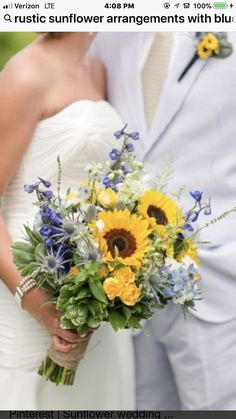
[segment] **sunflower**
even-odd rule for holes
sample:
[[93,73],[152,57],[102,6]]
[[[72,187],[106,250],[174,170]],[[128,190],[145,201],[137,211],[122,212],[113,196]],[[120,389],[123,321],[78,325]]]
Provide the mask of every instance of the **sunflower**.
[[141,266],[141,262],[145,254],[149,249],[148,235],[150,234],[149,226],[147,221],[136,215],[133,215],[126,209],[122,211],[115,210],[114,212],[110,211],[104,211],[99,214],[99,220],[103,220],[104,226],[103,231],[98,231],[96,228],[96,222],[93,222],[91,226],[94,230],[95,239],[97,238],[102,252],[104,261],[118,261],[125,265],[140,267]]
[[197,47],[197,51],[199,58],[206,59],[212,56],[213,54],[213,50],[209,49],[203,42],[203,41],[199,43]]
[[177,261],[181,262],[185,256],[189,256],[196,264],[198,267],[200,264],[200,263],[198,255],[198,249],[194,241],[192,240],[187,240],[185,241],[186,247],[178,254],[177,259]]
[[203,38],[202,42],[206,49],[210,49],[211,50],[216,54],[218,54],[220,51],[220,45],[218,40],[216,36],[212,34],[208,34]]
[[184,218],[181,210],[173,200],[169,198],[159,191],[153,190],[148,190],[140,199],[140,203],[138,207],[139,212],[147,219],[152,227],[158,226],[158,229],[162,235],[165,231],[165,226],[169,225],[182,227],[184,223]]
[[198,45],[197,49],[198,51],[198,56],[201,58],[208,58],[212,56],[214,54],[219,54],[220,50],[220,45],[218,40],[216,36],[212,34],[207,34]]

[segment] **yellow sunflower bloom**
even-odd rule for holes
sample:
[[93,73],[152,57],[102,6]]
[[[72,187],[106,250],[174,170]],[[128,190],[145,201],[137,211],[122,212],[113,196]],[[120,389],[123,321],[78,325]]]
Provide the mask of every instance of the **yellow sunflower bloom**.
[[162,235],[165,231],[165,226],[170,225],[178,227],[182,227],[184,223],[184,217],[181,210],[175,202],[171,199],[166,196],[161,192],[156,190],[148,190],[140,199],[140,203],[138,207],[139,212],[147,219],[152,227],[157,227]]
[[186,240],[186,249],[183,249],[179,254],[177,258],[177,261],[181,262],[185,256],[189,256],[196,264],[198,266],[200,265],[200,261],[198,255],[198,249],[194,241],[192,240]]
[[98,219],[103,221],[104,227],[100,232],[96,227],[96,222],[93,222],[90,226],[94,231],[94,237],[98,240],[103,256],[103,260],[111,262],[116,260],[125,265],[140,267],[145,254],[149,249],[149,245],[148,236],[150,233],[148,222],[137,215],[133,215],[126,209],[122,211],[115,210],[114,212],[110,211],[100,212]]
[[216,36],[212,34],[208,34],[203,38],[202,42],[206,49],[210,49],[211,50],[216,54],[218,54],[220,51],[220,45],[218,40]]
[[197,49],[197,51],[199,58],[204,59],[206,59],[212,56],[214,52],[212,49],[208,48],[204,42],[202,41],[198,44]]

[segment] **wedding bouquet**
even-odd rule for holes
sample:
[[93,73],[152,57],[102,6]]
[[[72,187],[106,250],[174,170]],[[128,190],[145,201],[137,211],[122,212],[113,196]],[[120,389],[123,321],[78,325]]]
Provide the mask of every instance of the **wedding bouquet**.
[[[135,132],[128,134],[124,129],[115,133],[116,140],[121,142],[121,146],[112,150],[104,168],[101,164],[90,164],[87,168],[88,178],[78,186],[78,190],[68,190],[64,197],[61,191],[62,181],[62,168],[58,157],[58,184],[57,193],[52,192],[50,181],[39,178],[37,182],[31,185],[25,185],[25,192],[36,193],[38,210],[33,227],[24,226],[26,238],[21,242],[14,243],[13,248],[14,261],[22,276],[31,276],[39,286],[51,291],[50,301],[62,312],[61,321],[61,328],[76,330],[80,336],[86,337],[90,328],[97,328],[104,322],[109,322],[115,331],[127,328],[142,329],[141,320],[151,318],[153,308],[162,308],[171,301],[185,308],[193,308],[196,300],[201,298],[199,286],[198,252],[193,225],[201,212],[211,214],[210,201],[204,205],[200,191],[191,192],[193,207],[185,214],[176,200],[166,194],[164,185],[160,179],[145,174],[142,164],[135,159],[133,142],[139,139],[139,134]],[[57,384],[72,385],[77,365],[84,355],[89,341],[89,336],[69,353],[58,352],[52,346],[37,372]]]

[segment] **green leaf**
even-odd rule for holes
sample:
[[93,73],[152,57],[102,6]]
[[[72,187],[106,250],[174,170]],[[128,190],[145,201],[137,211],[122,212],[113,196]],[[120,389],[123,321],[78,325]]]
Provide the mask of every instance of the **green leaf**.
[[38,262],[42,262],[42,261],[45,257],[47,255],[46,250],[43,244],[38,244],[35,249],[35,258]]
[[121,310],[124,315],[127,321],[130,317],[131,317],[132,313],[130,309],[124,306],[121,308]]
[[109,312],[109,320],[114,330],[117,331],[124,328],[127,321],[125,316],[122,314],[117,310],[114,309]]
[[75,302],[76,301],[82,300],[91,295],[90,290],[87,288],[82,288],[76,295],[74,298]]
[[140,323],[140,321],[137,317],[136,318],[133,314],[128,321],[128,323],[127,323],[129,327],[130,328],[137,329],[141,329],[142,327]]
[[68,305],[66,309],[66,312],[65,313],[67,318],[71,319],[76,318],[77,318],[78,313],[77,306],[75,305]]
[[71,295],[72,294],[70,289],[69,289],[68,285],[66,285],[62,287],[60,291],[60,296],[64,298],[69,298]]
[[103,303],[107,304],[108,302],[107,298],[105,294],[100,280],[95,280],[90,278],[89,281],[89,286],[92,293],[96,299]]
[[32,275],[39,267],[38,263],[34,262],[29,263],[28,265],[21,269],[21,274],[24,278],[25,277],[29,275]]
[[99,317],[97,316],[102,315],[103,311],[103,307],[101,302],[100,304],[100,302],[96,300],[92,300],[88,305],[88,308],[91,313],[94,317]]
[[216,55],[217,58],[226,58],[230,56],[232,54],[233,50],[232,44],[226,40],[221,40],[220,43],[220,50],[219,54]]
[[22,242],[17,242],[13,244],[12,248],[13,258],[14,262],[19,269],[21,269],[25,267],[25,265],[27,265],[32,262],[35,262],[34,252],[34,248],[30,245],[26,243]]
[[67,298],[65,298],[59,297],[57,301],[56,307],[60,310],[64,312],[65,311],[67,306],[69,303]]
[[77,328],[77,333],[82,337],[86,337],[88,333],[88,325],[86,324],[83,325]]
[[35,246],[40,243],[43,243],[43,240],[40,234],[39,233],[35,231],[30,229],[27,225],[24,225],[24,228],[33,246]]
[[73,322],[72,324],[71,320],[68,319],[64,316],[62,316],[60,321],[60,325],[62,329],[73,329],[74,327]]
[[93,317],[92,316],[90,317],[89,318],[87,322],[88,326],[92,328],[96,328],[100,326],[101,322],[101,320]]

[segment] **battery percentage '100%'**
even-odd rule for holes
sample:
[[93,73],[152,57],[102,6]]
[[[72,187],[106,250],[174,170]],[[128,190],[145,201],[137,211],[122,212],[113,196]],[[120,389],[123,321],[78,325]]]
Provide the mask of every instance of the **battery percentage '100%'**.
[[212,7],[211,3],[194,3],[194,8],[199,9],[211,9]]

